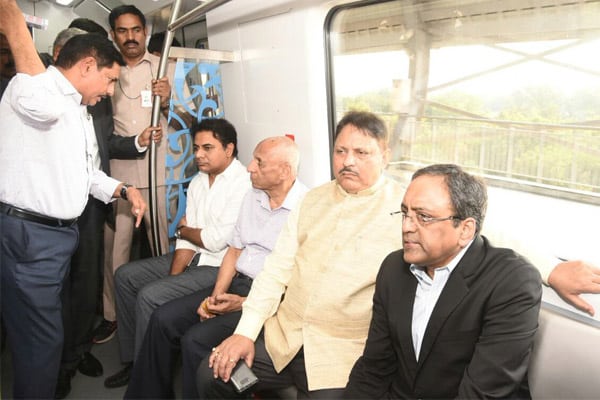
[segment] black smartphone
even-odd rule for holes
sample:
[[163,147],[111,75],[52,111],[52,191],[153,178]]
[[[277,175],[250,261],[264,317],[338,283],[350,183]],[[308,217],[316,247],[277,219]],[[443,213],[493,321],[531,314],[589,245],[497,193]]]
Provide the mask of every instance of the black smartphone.
[[241,393],[256,383],[258,379],[253,372],[248,366],[244,360],[240,359],[237,364],[234,368],[231,375],[230,379],[232,383],[236,389],[238,393]]

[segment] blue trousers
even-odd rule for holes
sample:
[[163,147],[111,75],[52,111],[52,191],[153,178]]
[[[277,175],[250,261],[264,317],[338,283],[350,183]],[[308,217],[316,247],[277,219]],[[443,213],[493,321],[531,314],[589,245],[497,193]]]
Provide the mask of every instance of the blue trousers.
[[75,250],[78,240],[78,230],[76,226],[68,227],[52,227],[0,214],[0,271],[2,317],[6,327],[9,342],[11,347],[14,378],[13,398],[54,398],[55,389],[61,357],[63,342],[63,326],[61,312],[61,292],[64,279],[68,271],[70,258]]
[[104,249],[104,239],[103,230],[109,209],[106,204],[90,196],[87,204],[78,221],[78,226],[80,239],[77,249],[71,258],[70,270],[64,286],[62,299],[63,303],[64,345],[62,356],[62,368],[69,370],[75,369],[84,352],[90,351],[92,344],[90,339],[96,320],[96,307],[102,288]]

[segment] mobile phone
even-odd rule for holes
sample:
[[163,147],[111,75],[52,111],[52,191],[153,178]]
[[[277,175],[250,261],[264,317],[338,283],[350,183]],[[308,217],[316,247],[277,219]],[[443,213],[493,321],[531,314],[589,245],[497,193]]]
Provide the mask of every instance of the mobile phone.
[[250,368],[243,359],[240,359],[234,368],[231,375],[230,379],[238,393],[241,393],[256,383],[258,379]]

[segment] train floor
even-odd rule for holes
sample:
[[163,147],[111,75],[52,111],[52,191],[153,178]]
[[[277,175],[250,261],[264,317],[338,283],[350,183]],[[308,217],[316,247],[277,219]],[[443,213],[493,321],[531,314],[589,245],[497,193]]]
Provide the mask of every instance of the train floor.
[[[89,377],[77,372],[71,381],[71,391],[66,399],[122,399],[126,389],[126,387],[111,389],[104,387],[104,379],[120,370],[121,366],[119,357],[118,342],[116,337],[105,343],[93,346],[91,352],[102,363],[104,374],[99,377]],[[8,343],[1,357],[1,399],[8,399],[12,398],[12,371],[11,364],[10,343]]]
[[[111,389],[104,387],[104,380],[108,377],[119,371],[123,366],[120,362],[118,341],[116,337],[105,343],[93,346],[91,352],[102,364],[104,373],[99,377],[89,377],[77,372],[71,381],[71,391],[66,399],[122,399],[126,389],[126,387]],[[10,347],[10,343],[7,343],[1,355],[0,372],[0,399],[12,399],[12,373]],[[135,230],[132,241],[131,260],[149,257],[151,256],[150,246],[146,237],[143,233],[145,229],[142,222],[141,228]],[[175,392],[178,396],[181,392],[181,370],[176,371],[175,388]],[[100,323],[101,318],[99,315],[97,323]],[[102,313],[99,311],[98,315]]]
[[[111,389],[104,387],[104,380],[119,371],[122,367],[120,360],[118,340],[116,336],[108,342],[101,344],[93,345],[91,351],[94,356],[102,363],[103,369],[103,375],[99,377],[89,377],[77,372],[71,381],[71,391],[65,400],[92,399],[122,399],[126,390],[126,386],[118,388]],[[0,370],[1,380],[0,399],[12,399],[12,373],[10,347],[10,343],[7,343],[6,347],[2,353],[1,358]],[[175,392],[177,397],[180,397],[181,391],[181,369],[179,366],[175,372]]]

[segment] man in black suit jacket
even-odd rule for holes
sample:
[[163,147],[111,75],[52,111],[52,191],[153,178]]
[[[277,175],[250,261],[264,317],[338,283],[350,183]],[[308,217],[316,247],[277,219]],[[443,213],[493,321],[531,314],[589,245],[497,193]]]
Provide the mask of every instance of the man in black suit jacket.
[[[78,218],[79,236],[79,245],[71,260],[71,266],[63,291],[63,321],[65,338],[57,391],[55,397],[58,399],[66,397],[70,391],[70,380],[77,370],[87,376],[100,376],[103,372],[101,363],[89,352],[92,346],[91,337],[96,319],[97,302],[102,289],[104,262],[104,223],[113,217],[112,207],[90,196],[82,215]],[[151,134],[155,140],[161,140],[161,129],[147,128],[139,136],[125,137],[114,134],[111,100],[107,98],[87,109],[93,119],[101,167],[110,176],[110,158],[131,159],[144,155],[136,146],[136,140],[141,149],[148,146]]]
[[403,249],[392,253],[385,259],[377,277],[372,319],[364,352],[353,368],[345,394],[345,398],[529,398],[527,370],[538,320],[542,289],[539,273],[526,259],[511,250],[493,247],[486,238],[479,235],[486,210],[487,196],[484,183],[453,165],[434,165],[417,171],[413,176],[402,203],[402,222]]
[[[70,380],[77,370],[87,376],[100,376],[103,372],[102,365],[90,352],[92,344],[91,337],[96,319],[97,302],[102,289],[104,262],[104,224],[113,217],[112,206],[89,196],[87,204],[77,223],[79,231],[79,244],[71,259],[70,271],[65,280],[62,295],[64,342],[61,364],[56,390],[55,398],[61,399],[67,396],[71,389]],[[151,140],[159,141],[162,137],[162,130],[158,128],[147,128],[137,136],[126,137],[114,134],[113,112],[111,100],[107,97],[92,106],[87,107],[89,115],[93,120],[98,152],[100,167],[106,174],[110,175],[110,159],[133,159],[144,156],[145,151]],[[60,32],[54,43],[53,54],[55,60],[66,41],[83,31],[64,30]],[[108,37],[108,33],[100,26],[95,27],[92,20],[85,27],[87,31]]]

